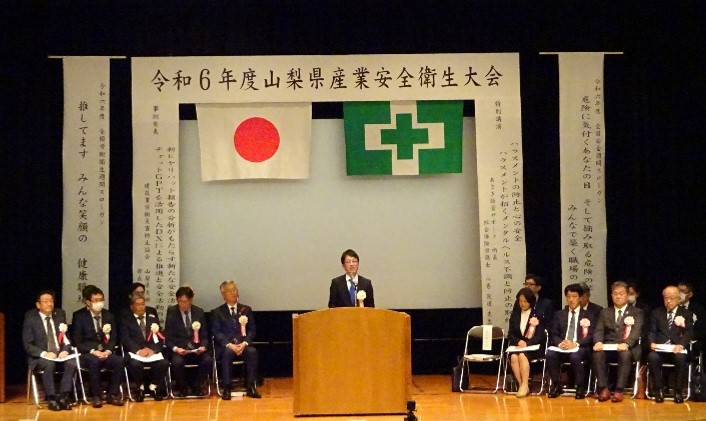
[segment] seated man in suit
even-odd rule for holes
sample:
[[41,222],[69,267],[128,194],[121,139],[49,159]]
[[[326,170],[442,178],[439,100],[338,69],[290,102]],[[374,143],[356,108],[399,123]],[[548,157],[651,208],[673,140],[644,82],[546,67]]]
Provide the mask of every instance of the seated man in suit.
[[100,370],[104,368],[111,371],[107,402],[116,406],[123,406],[123,401],[120,392],[120,387],[123,377],[125,364],[123,358],[113,353],[116,345],[117,331],[116,325],[113,315],[104,308],[105,300],[102,290],[94,285],[87,285],[82,292],[86,307],[73,313],[73,338],[76,346],[81,354],[80,361],[82,367],[88,368],[92,395],[92,407],[97,408],[102,407],[100,380]]
[[602,306],[590,301],[591,295],[591,289],[589,285],[582,281],[579,285],[581,286],[583,293],[580,297],[579,302],[580,307],[584,310],[588,311],[592,313],[597,317],[600,312],[603,308]]
[[[649,341],[651,350],[648,357],[648,361],[654,380],[653,394],[657,403],[662,403],[664,399],[664,394],[662,374],[662,363],[667,362],[673,362],[676,369],[676,378],[674,398],[674,403],[683,403],[684,399],[681,392],[681,387],[686,374],[687,362],[687,354],[681,352],[688,348],[693,335],[693,314],[687,309],[678,305],[680,299],[678,287],[674,286],[668,286],[663,291],[664,306],[653,310],[650,317]],[[663,344],[674,345],[673,352],[657,352],[658,346]]]
[[[165,332],[167,349],[171,350],[172,373],[175,379],[179,391],[174,395],[180,397],[192,394],[199,396],[206,396],[205,382],[213,368],[213,359],[210,353],[206,352],[209,346],[208,331],[204,310],[192,304],[194,293],[190,287],[184,286],[175,291],[177,304],[169,307],[166,315]],[[198,375],[192,388],[187,384],[184,366],[188,363],[198,365]]]
[[694,301],[694,288],[692,284],[688,282],[683,281],[678,283],[677,287],[678,287],[680,297],[680,301],[679,305],[691,311],[693,315],[694,331],[693,339],[698,340],[704,339],[706,336],[706,309],[698,302]]
[[[131,306],[133,302],[133,298],[137,297],[141,297],[146,299],[145,285],[140,282],[133,282],[128,288],[127,302],[123,308],[121,308],[119,315],[119,320],[130,320],[129,317],[132,313]],[[146,306],[146,314],[157,314],[156,308],[150,306]]]
[[[22,338],[24,347],[29,359],[29,368],[33,370],[43,370],[42,382],[46,397],[48,408],[53,411],[70,410],[71,406],[67,397],[72,388],[73,380],[77,367],[75,358],[69,359],[64,362],[54,362],[58,358],[63,358],[71,353],[71,346],[66,336],[66,315],[63,309],[54,308],[54,292],[47,290],[43,290],[37,295],[36,308],[26,312],[24,317]],[[59,388],[59,394],[56,394],[54,379],[57,364],[63,365],[63,373]]]
[[566,286],[564,292],[569,307],[556,312],[553,318],[549,332],[550,338],[550,346],[554,346],[568,352],[560,352],[552,350],[547,351],[546,359],[547,367],[552,384],[548,394],[548,398],[556,398],[562,394],[560,374],[560,365],[568,360],[571,364],[574,375],[576,388],[575,399],[583,399],[586,394],[586,367],[590,360],[597,315],[581,308],[578,303],[583,290],[577,282]]
[[165,378],[169,365],[168,361],[163,357],[153,362],[144,362],[130,353],[143,358],[152,357],[162,353],[165,346],[164,335],[160,332],[159,317],[154,309],[147,310],[144,297],[140,295],[132,297],[131,312],[121,320],[121,342],[126,353],[128,373],[138,387],[135,399],[138,402],[143,402],[145,393],[144,373],[146,365],[150,367],[150,380],[147,389],[155,401],[162,401],[165,395],[163,387],[165,383]]
[[[555,311],[554,306],[551,300],[540,295],[543,285],[543,280],[540,276],[530,273],[526,275],[523,287],[530,289],[535,297],[534,312],[543,324],[547,327],[550,323]],[[518,311],[518,303],[516,301],[513,307],[513,311]]]
[[348,249],[341,254],[341,263],[344,270],[345,274],[331,280],[328,308],[341,307],[361,306],[368,307],[375,307],[373,286],[371,280],[359,275],[358,276],[359,256],[355,251]]
[[256,332],[256,327],[254,315],[252,309],[248,306],[239,302],[239,293],[235,281],[228,280],[221,283],[220,290],[225,303],[211,311],[212,319],[212,331],[217,360],[220,367],[222,387],[223,387],[222,399],[231,400],[231,374],[232,362],[237,358],[242,358],[245,365],[247,390],[246,395],[253,398],[260,398],[261,396],[256,388],[258,363],[258,352],[252,345]]
[[[627,305],[627,284],[621,281],[616,281],[611,284],[611,297],[614,305],[603,309],[599,314],[594,334],[593,359],[593,370],[596,374],[597,381],[598,401],[603,402],[609,399],[613,402],[621,402],[623,398],[623,391],[627,383],[632,361],[639,361],[641,350],[638,344],[644,321],[642,309]],[[609,359],[618,362],[617,378],[614,392],[612,398],[608,389],[608,383],[607,364]],[[617,344],[617,352],[610,352],[604,351],[604,344]]]

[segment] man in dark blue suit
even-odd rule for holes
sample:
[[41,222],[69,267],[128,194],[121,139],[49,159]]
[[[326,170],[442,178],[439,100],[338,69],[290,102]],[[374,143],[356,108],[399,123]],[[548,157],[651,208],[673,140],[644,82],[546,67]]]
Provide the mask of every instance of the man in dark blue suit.
[[341,254],[341,263],[344,270],[345,274],[331,280],[328,308],[359,306],[370,307],[375,307],[373,286],[371,280],[359,275],[358,276],[359,256],[355,251],[348,249]]
[[[42,382],[46,397],[48,408],[53,411],[70,410],[72,405],[68,402],[67,394],[72,390],[73,376],[76,372],[77,366],[75,357],[62,362],[55,362],[55,358],[64,358],[71,353],[71,345],[66,335],[66,316],[64,310],[54,308],[54,292],[47,290],[42,290],[37,296],[36,309],[29,310],[24,317],[22,338],[24,347],[29,359],[29,368],[33,370],[43,370]],[[57,364],[63,364],[63,372],[58,396],[55,391],[54,376]]]
[[[205,386],[208,375],[213,368],[213,359],[207,350],[209,346],[208,331],[204,310],[192,304],[194,293],[190,287],[182,286],[176,292],[176,298],[177,304],[169,307],[166,315],[165,332],[167,349],[171,351],[172,374],[176,381],[178,391],[175,396],[186,396],[192,394],[203,397],[206,393]],[[198,365],[198,374],[195,385],[191,387],[187,384],[184,366],[188,363]]]
[[576,388],[575,399],[583,399],[586,394],[586,368],[589,364],[597,315],[580,307],[579,301],[583,291],[580,285],[576,283],[565,286],[564,293],[568,304],[567,308],[557,311],[552,320],[549,332],[550,338],[550,345],[560,348],[563,352],[548,350],[546,357],[547,368],[552,384],[548,394],[548,398],[555,398],[563,393],[560,378],[560,365],[568,360],[571,365],[574,376]]
[[257,376],[258,354],[252,344],[256,334],[256,326],[253,311],[249,306],[238,302],[239,294],[235,281],[229,280],[223,282],[220,286],[220,290],[225,303],[211,311],[212,321],[212,330],[216,355],[220,369],[223,390],[222,397],[225,401],[231,399],[231,372],[232,362],[237,358],[242,358],[245,364],[247,388],[246,395],[253,398],[260,398],[261,396],[256,388]]
[[[129,313],[122,316],[120,334],[121,340],[126,356],[128,373],[138,387],[135,399],[138,403],[144,400],[145,390],[144,377],[145,367],[150,367],[150,379],[147,389],[155,401],[161,401],[165,395],[163,386],[165,382],[165,378],[169,365],[162,352],[165,347],[165,338],[160,329],[158,314],[155,309],[146,307],[144,296],[136,295],[132,299]],[[158,358],[160,354],[162,358],[151,362],[140,361],[140,358]]]
[[73,338],[76,346],[81,354],[80,359],[81,366],[88,368],[91,387],[92,399],[92,407],[97,408],[102,407],[100,380],[100,370],[104,368],[111,371],[107,403],[117,406],[122,406],[124,402],[120,393],[120,385],[123,379],[125,363],[123,358],[113,353],[117,342],[118,331],[113,315],[104,308],[105,300],[102,290],[94,285],[88,285],[81,291],[86,307],[73,313]]
[[[652,311],[650,318],[650,327],[648,337],[651,351],[648,356],[648,363],[654,379],[653,395],[655,396],[655,402],[660,403],[664,402],[664,395],[662,373],[662,363],[667,362],[673,362],[677,371],[674,392],[674,403],[684,403],[681,389],[686,372],[688,355],[682,352],[688,348],[693,335],[693,313],[680,305],[679,289],[675,286],[668,286],[663,291],[664,306],[658,308]],[[665,344],[674,346],[672,352],[658,352],[658,346]]]

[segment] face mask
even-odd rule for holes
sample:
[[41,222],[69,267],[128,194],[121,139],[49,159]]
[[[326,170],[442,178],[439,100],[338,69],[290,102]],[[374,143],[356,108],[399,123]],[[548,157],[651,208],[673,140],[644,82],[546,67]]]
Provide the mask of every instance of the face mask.
[[634,304],[636,301],[636,296],[634,295],[629,295],[628,298],[628,303],[630,304]]
[[685,301],[686,299],[686,295],[687,294],[679,292],[681,293],[679,293],[680,301]]
[[91,305],[92,310],[97,313],[98,312],[99,312],[104,308],[105,302],[103,301],[99,301],[101,302],[93,302]]

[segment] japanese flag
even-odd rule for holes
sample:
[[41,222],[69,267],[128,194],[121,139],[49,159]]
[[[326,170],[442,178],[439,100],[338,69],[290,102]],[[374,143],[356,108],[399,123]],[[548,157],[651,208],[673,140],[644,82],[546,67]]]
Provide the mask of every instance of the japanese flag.
[[311,103],[260,103],[256,104],[196,104],[201,152],[201,172],[203,181],[258,178],[301,179],[309,177],[309,159],[311,128]]

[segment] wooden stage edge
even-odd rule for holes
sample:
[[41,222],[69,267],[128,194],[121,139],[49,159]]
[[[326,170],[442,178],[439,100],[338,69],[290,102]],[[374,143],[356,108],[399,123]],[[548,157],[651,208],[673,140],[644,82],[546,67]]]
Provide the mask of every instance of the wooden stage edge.
[[[574,396],[549,399],[545,395],[520,398],[507,394],[451,393],[450,376],[442,375],[413,376],[412,394],[417,407],[416,415],[420,421],[441,420],[511,420],[531,421],[536,420],[629,420],[656,419],[701,420],[706,419],[706,403],[687,402],[678,405],[668,401],[658,404],[648,400],[627,399],[620,403],[598,403],[593,397],[575,401]],[[353,421],[369,420],[373,421],[404,420],[404,415],[356,415],[301,417],[293,417],[293,378],[267,378],[260,390],[264,399],[234,398],[230,401],[223,401],[215,395],[208,399],[192,400],[167,400],[160,402],[127,403],[122,407],[105,406],[99,410],[83,404],[69,411],[54,412],[27,404],[24,385],[7,387],[7,402],[0,405],[0,420],[54,420],[61,419],[109,421],[160,420],[246,420],[268,421],[272,420]],[[471,380],[474,386],[490,386],[496,379],[485,376],[474,376]]]

